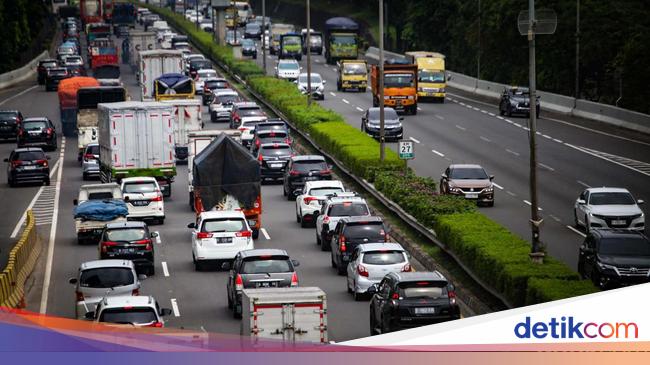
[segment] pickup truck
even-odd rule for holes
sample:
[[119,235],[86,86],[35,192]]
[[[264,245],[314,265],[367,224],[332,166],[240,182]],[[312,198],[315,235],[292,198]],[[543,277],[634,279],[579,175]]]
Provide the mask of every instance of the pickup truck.
[[[119,185],[115,183],[108,183],[106,184],[92,184],[82,185],[79,190],[78,198],[73,200],[75,207],[75,227],[79,244],[90,242],[95,243],[100,237],[106,224],[111,223],[125,222],[127,220],[128,210],[123,200],[122,192]],[[87,208],[93,202],[99,204],[95,204],[91,215]]]

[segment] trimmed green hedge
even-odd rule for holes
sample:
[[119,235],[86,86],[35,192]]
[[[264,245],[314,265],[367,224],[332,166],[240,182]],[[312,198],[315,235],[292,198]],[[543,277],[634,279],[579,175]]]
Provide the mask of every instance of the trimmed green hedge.
[[263,71],[254,61],[233,59],[231,47],[214,45],[211,34],[196,29],[194,24],[169,10],[148,6],[189,37],[198,48],[213,59],[223,63],[247,82],[249,86],[288,117],[301,130],[308,133],[319,145],[345,164],[352,172],[373,182],[376,188],[400,206],[424,225],[435,230],[438,236],[468,267],[488,284],[501,293],[514,305],[519,306],[564,298],[595,291],[593,285],[579,279],[578,273],[548,255],[544,264],[538,265],[532,263],[529,257],[530,244],[476,210],[475,204],[458,197],[437,195],[436,182],[429,178],[415,176],[411,170],[404,172],[404,164],[393,150],[387,148],[385,163],[379,163],[379,143],[346,122],[342,116],[315,103],[308,109],[305,96],[301,94],[293,83],[265,76]]

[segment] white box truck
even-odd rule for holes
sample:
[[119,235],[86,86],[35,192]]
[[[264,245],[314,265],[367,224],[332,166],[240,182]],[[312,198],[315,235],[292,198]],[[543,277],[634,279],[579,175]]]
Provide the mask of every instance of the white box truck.
[[188,146],[189,140],[188,133],[201,130],[203,126],[201,108],[201,101],[194,99],[172,99],[160,101],[173,107],[174,130],[175,153],[177,162],[186,161],[188,157]]
[[138,68],[139,52],[144,51],[154,50],[158,48],[158,45],[155,32],[129,31],[129,62]]
[[171,105],[157,102],[140,102],[131,101],[98,105],[99,113],[98,124],[100,152],[100,175],[102,182],[120,181],[125,177],[150,176],[157,178],[164,197],[171,196],[171,184],[176,173],[176,167],[174,153],[174,142],[173,109]]
[[266,339],[282,341],[292,344],[301,343],[328,344],[327,315],[327,304],[325,292],[318,287],[288,287],[283,288],[244,289],[242,296],[242,311],[241,336],[250,336],[252,345],[262,345],[261,340]]
[[183,73],[183,65],[182,52],[173,50],[153,50],[151,51],[141,51],[139,54],[139,71],[140,83],[142,91],[142,100],[153,100],[154,80],[164,74],[173,73]]

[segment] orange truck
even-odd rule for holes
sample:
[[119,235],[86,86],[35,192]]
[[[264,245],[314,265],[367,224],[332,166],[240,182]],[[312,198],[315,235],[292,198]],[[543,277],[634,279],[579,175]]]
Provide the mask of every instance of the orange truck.
[[[393,108],[398,112],[415,115],[417,112],[417,97],[418,69],[416,64],[408,64],[388,62],[384,64],[384,106]],[[378,77],[380,70],[378,65],[373,65],[371,69],[371,83],[373,98],[373,106],[379,106],[380,100],[379,79]]]

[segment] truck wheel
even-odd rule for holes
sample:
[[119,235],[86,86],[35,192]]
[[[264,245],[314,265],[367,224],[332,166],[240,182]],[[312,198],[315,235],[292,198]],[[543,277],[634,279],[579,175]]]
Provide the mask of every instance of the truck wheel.
[[152,264],[147,271],[147,276],[154,276],[155,274],[155,266],[156,265]]
[[233,307],[233,303],[229,294],[227,296],[227,303],[228,309],[232,309]]
[[252,236],[253,239],[258,239],[259,235],[259,230],[257,229],[253,229]]
[[361,88],[359,89],[361,93],[365,93],[366,92],[366,88]]
[[50,186],[50,178],[48,177],[44,179],[44,183],[46,186]]
[[301,228],[307,228],[308,226],[308,222],[306,222],[301,216],[300,221]]

